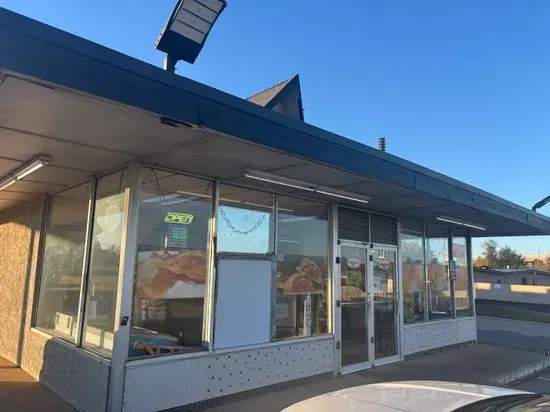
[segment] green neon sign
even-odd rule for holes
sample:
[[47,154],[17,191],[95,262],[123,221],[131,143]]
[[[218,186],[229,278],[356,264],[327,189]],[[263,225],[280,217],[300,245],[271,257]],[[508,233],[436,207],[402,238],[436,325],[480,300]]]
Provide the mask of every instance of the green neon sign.
[[193,214],[185,213],[167,212],[166,216],[164,218],[164,222],[166,223],[177,224],[188,225],[192,223],[194,219],[194,215]]

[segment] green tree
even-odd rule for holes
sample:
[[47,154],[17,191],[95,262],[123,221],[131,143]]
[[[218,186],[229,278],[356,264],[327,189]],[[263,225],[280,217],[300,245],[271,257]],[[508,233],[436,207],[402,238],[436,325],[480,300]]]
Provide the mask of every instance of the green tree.
[[488,239],[482,246],[483,250],[482,255],[486,260],[488,267],[494,267],[498,266],[498,245],[493,239]]
[[540,270],[544,270],[545,268],[545,264],[543,260],[541,259],[534,259],[531,264],[534,269]]
[[497,262],[499,267],[504,268],[517,268],[524,267],[526,263],[524,257],[508,246],[499,249],[497,253]]
[[485,257],[481,256],[477,256],[479,257],[476,257],[473,263],[473,266],[477,267],[481,267],[488,266],[488,261]]

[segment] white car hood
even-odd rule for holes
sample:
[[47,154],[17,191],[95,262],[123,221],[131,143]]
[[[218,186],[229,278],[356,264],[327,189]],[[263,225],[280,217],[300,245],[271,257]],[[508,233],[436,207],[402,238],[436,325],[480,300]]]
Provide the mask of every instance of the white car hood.
[[322,395],[303,401],[284,409],[284,412],[387,412],[403,411],[414,412],[448,412],[474,402],[493,397],[515,394],[520,394],[524,392],[501,388],[480,385],[438,381],[404,381],[402,382],[388,382],[354,387]]

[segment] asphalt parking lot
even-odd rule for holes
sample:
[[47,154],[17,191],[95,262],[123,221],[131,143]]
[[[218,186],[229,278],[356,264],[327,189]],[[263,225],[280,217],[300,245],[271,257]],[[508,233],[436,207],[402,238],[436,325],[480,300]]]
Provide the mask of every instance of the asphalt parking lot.
[[522,382],[515,386],[516,389],[539,393],[546,393],[550,394],[550,371],[547,371],[537,376]]

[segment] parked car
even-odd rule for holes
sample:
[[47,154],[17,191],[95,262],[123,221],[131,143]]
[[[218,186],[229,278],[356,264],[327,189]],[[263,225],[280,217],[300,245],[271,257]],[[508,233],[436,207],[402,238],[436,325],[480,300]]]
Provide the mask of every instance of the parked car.
[[550,411],[550,396],[543,395],[509,389],[481,385],[439,381],[403,381],[372,384],[354,387],[333,392],[305,400],[287,408],[282,412],[393,412],[397,411],[418,412],[469,412],[534,411],[539,412]]

